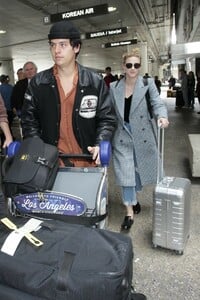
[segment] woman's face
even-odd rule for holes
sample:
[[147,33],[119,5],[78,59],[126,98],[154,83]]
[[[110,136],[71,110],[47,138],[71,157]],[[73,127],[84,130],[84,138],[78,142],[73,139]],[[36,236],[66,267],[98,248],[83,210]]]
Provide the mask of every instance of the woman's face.
[[133,57],[128,57],[123,65],[124,72],[126,75],[126,77],[133,78],[137,77],[139,73],[141,65],[140,64],[140,59],[139,57],[131,56]]

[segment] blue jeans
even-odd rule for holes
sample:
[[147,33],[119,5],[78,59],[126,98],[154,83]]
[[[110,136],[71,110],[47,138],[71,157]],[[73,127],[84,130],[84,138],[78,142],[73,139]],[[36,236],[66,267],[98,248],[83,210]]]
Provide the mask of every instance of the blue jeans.
[[142,186],[140,180],[139,175],[140,174],[136,173],[136,186],[121,186],[121,191],[123,204],[126,206],[135,205],[137,204],[137,192],[141,191],[142,190]]

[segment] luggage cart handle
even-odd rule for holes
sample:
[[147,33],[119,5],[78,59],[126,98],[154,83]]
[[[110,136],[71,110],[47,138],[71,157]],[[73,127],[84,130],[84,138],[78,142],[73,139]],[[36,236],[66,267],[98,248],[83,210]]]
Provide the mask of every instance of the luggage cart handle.
[[158,126],[158,147],[157,164],[157,184],[163,179],[164,175],[164,128],[160,126]]
[[[101,164],[103,167],[107,167],[109,164],[111,156],[111,145],[109,141],[101,141],[99,145],[100,149],[100,154],[99,152]],[[14,156],[18,151],[20,147],[21,143],[18,141],[14,141],[16,142],[13,142],[8,146],[6,150],[6,154],[10,157]],[[60,153],[59,156],[61,158],[80,158],[88,160],[92,160],[92,154],[84,154],[86,153],[78,154],[64,154]]]
[[83,154],[85,153],[77,154],[67,154],[59,153],[59,157],[62,158],[82,158],[88,160],[92,160],[92,155],[90,154]]
[[[99,145],[100,149],[99,150],[100,161],[102,166],[105,167],[107,167],[109,164],[111,156],[111,145],[109,141],[101,141]],[[92,154],[83,154],[85,153],[77,154],[66,154],[60,153],[59,156],[61,158],[82,158],[88,160],[93,160],[92,158]]]

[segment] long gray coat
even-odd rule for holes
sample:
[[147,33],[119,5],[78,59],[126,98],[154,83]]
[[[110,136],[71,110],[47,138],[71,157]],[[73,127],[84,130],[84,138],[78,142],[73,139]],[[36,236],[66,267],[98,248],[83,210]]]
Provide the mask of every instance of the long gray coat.
[[153,128],[155,128],[155,121],[150,118],[146,102],[145,95],[148,88],[149,88],[150,99],[154,114],[156,119],[163,117],[167,118],[167,110],[163,101],[161,100],[154,82],[153,78],[148,78],[148,85],[144,86],[143,79],[140,75],[136,83],[132,98],[129,119],[132,134],[128,131],[124,125],[124,117],[125,79],[120,80],[119,83],[114,82],[110,84],[110,91],[118,119],[118,124],[112,141],[113,155],[113,162],[117,184],[121,186],[135,186],[135,166],[133,156],[133,149],[135,153],[142,186],[143,185],[157,182],[156,181],[157,175],[157,141],[156,137],[157,133]]

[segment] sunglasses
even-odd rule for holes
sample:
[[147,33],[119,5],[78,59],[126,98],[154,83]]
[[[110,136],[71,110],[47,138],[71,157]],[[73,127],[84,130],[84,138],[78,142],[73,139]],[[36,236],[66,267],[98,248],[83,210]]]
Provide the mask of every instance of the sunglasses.
[[134,66],[135,69],[139,69],[141,65],[140,63],[133,63],[135,64],[130,63],[126,63],[125,65],[127,69],[130,69]]

